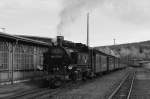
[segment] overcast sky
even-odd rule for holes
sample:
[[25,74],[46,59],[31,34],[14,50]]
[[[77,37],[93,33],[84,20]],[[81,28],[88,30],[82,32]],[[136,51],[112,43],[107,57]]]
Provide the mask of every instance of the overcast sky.
[[6,32],[10,34],[27,35],[39,36],[46,37],[55,37],[60,31],[65,38],[65,39],[73,41],[78,42],[86,43],[86,13],[90,11],[90,46],[98,46],[109,45],[113,44],[113,38],[117,39],[116,40],[116,44],[149,40],[150,38],[150,0],[0,0],[0,28],[6,28]]

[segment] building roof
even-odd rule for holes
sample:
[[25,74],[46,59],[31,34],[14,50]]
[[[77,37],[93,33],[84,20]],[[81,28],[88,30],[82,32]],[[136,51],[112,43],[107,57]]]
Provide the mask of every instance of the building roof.
[[12,35],[6,33],[0,32],[0,37],[7,38],[13,40],[21,41],[24,42],[29,43],[38,44],[39,45],[50,46],[51,44],[44,42],[36,40],[31,39],[18,36]]
[[52,45],[52,38],[44,37],[35,36],[23,35],[15,35],[17,36],[29,39],[40,41],[47,43],[51,45]]

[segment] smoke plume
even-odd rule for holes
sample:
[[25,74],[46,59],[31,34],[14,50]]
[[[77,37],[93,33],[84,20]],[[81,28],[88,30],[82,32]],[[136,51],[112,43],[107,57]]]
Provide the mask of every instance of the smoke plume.
[[[149,14],[150,8],[150,1],[148,0],[141,0],[143,1],[137,0],[62,0],[62,7],[63,7],[61,11],[59,17],[60,15],[60,21],[57,27],[57,32],[62,32],[69,24],[74,22],[78,17],[85,13],[85,17],[86,15],[86,13],[96,8],[101,7],[102,7],[103,11],[100,13],[104,13],[109,16],[113,16],[120,20],[124,22],[127,22],[137,24],[147,24],[145,23],[150,22],[150,12]],[[99,13],[101,12],[96,12]]]
[[93,9],[97,7],[98,5],[102,4],[103,0],[63,0],[62,5],[63,5],[63,9],[60,14],[60,21],[57,27],[57,33],[59,33],[63,31],[65,27],[71,23],[72,23],[83,13],[85,13],[85,17],[86,15],[86,13]]

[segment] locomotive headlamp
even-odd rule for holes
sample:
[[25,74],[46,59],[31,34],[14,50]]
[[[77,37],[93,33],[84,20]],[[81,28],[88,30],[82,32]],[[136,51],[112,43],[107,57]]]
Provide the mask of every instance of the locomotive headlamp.
[[67,67],[69,68],[67,69],[71,69],[70,70],[74,67],[71,65]]

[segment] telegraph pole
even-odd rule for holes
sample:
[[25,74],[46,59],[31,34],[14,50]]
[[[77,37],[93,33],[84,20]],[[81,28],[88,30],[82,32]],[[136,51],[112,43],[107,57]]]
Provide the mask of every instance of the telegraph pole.
[[116,39],[114,37],[113,42],[114,40],[114,46],[116,43]]
[[[89,43],[89,15],[90,15],[88,11],[87,16],[87,45],[88,49],[89,57],[91,60],[92,63],[93,56],[91,55],[91,58],[90,55],[90,54],[94,54],[93,53],[93,49],[92,48],[90,52],[89,48],[90,50]],[[88,68],[90,68],[92,70],[90,65],[93,65],[89,63],[88,64]]]
[[89,48],[89,11],[87,14],[87,45]]

